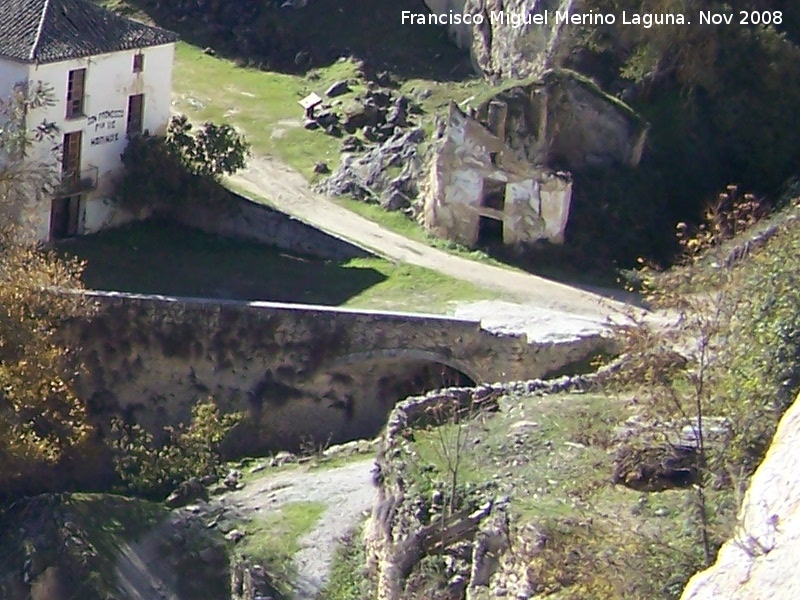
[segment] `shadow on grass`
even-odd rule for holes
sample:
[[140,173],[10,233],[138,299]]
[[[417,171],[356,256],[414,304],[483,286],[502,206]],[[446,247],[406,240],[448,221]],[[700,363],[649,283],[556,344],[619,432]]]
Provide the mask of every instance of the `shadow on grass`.
[[363,0],[314,0],[302,8],[280,7],[283,2],[259,2],[244,0],[233,11],[228,3],[209,7],[197,2],[161,3],[151,0],[130,0],[128,4],[149,15],[159,25],[178,32],[184,41],[201,48],[212,47],[218,56],[243,61],[246,65],[283,73],[305,75],[309,70],[332,65],[342,56],[350,56],[363,61],[365,76],[373,80],[379,71],[386,71],[401,79],[421,78],[439,81],[458,81],[474,75],[468,54],[448,42],[445,27],[402,24],[401,11],[427,14],[428,10],[421,0],[400,0],[372,2],[366,11]]
[[386,280],[386,276],[375,269],[292,255],[274,247],[219,237],[168,222],[150,221],[60,242],[58,249],[66,255],[75,256],[87,262],[83,278],[86,288],[98,290],[224,299],[253,300],[318,304],[336,306]]

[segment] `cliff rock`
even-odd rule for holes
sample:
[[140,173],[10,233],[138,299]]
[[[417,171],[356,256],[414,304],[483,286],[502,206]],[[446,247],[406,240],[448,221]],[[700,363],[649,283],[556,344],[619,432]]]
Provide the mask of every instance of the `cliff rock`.
[[800,403],[796,402],[782,418],[770,449],[761,465],[753,476],[740,513],[739,522],[734,538],[725,544],[720,551],[715,566],[692,577],[683,593],[682,600],[701,600],[723,598],[730,600],[788,600],[800,597],[800,572],[796,568],[796,558],[800,549],[800,454],[796,451],[800,443]]
[[[521,78],[540,73],[549,68],[561,65],[561,58],[568,54],[573,44],[572,35],[579,30],[575,27],[556,22],[555,12],[573,14],[579,10],[581,0],[424,0],[431,12],[440,15],[458,14],[483,17],[481,24],[455,24],[448,26],[451,39],[461,48],[469,50],[476,70],[490,78]],[[547,24],[533,23],[533,16],[548,14]]]

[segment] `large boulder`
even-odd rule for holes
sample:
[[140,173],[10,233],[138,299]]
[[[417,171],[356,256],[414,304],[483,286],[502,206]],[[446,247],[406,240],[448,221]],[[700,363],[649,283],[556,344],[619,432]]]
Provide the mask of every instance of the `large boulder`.
[[[318,192],[333,196],[348,195],[364,201],[379,203],[388,210],[401,210],[409,207],[411,202],[417,196],[417,180],[421,175],[423,167],[420,145],[425,139],[425,132],[420,128],[415,128],[404,131],[397,128],[394,133],[382,143],[371,145],[364,154],[345,154],[340,164],[331,176],[322,181],[316,188]],[[356,144],[357,140],[349,143]]]

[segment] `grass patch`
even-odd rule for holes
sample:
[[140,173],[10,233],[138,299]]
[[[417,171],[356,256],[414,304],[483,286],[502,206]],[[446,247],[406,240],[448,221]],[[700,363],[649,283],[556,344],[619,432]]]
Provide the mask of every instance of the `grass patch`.
[[[357,66],[351,61],[341,61],[302,76],[263,71],[237,66],[233,61],[206,55],[198,48],[180,41],[176,48],[173,93],[176,108],[197,121],[229,122],[245,134],[256,154],[276,156],[308,177],[312,177],[314,164],[322,159],[333,167],[338,163],[340,142],[337,138],[302,128],[303,110],[297,102],[311,92],[320,93],[334,81],[355,78]],[[338,99],[345,102],[364,88],[357,84],[350,93]]]
[[394,263],[378,258],[358,258],[343,263],[293,255],[269,246],[223,238],[168,223],[146,222],[66,241],[57,246],[63,254],[79,257],[87,263],[83,279],[89,289],[182,296],[320,304],[324,305],[413,311],[425,306],[425,311],[446,312],[451,302],[495,298],[492,292],[424,268]]
[[372,204],[346,197],[336,197],[335,201],[342,206],[396,233],[408,238],[468,259],[508,269],[515,270],[515,268],[494,258],[482,250],[469,248],[452,241],[433,237],[426,232],[420,224],[400,212],[394,211],[386,211],[376,204]]
[[[272,155],[296,169],[313,183],[321,178],[312,172],[317,162],[324,161],[333,169],[338,165],[340,158],[338,138],[302,128],[303,112],[297,102],[312,91],[321,94],[334,81],[347,80],[353,83],[350,92],[333,100],[344,107],[353,101],[367,87],[354,60],[340,60],[303,74],[286,74],[238,66],[234,61],[204,54],[200,48],[181,42],[176,47],[173,94],[176,109],[187,114],[195,122],[210,121],[231,123],[248,138],[256,155]],[[476,106],[510,84],[494,86],[476,76],[461,81],[412,78],[401,80],[398,92],[419,97],[423,113],[419,124],[429,136],[433,133],[435,117],[445,111],[452,100],[462,106]],[[342,206],[408,238],[465,258],[507,268],[517,268],[480,250],[470,249],[453,242],[429,236],[419,224],[399,213],[391,213],[345,196],[336,199]]]
[[115,556],[122,542],[135,541],[139,536],[155,527],[168,516],[169,510],[163,504],[140,499],[109,494],[73,493],[68,496],[64,504],[75,515],[80,518],[82,524],[92,537],[92,541],[99,551],[101,556],[111,558]]
[[319,597],[328,600],[362,600],[375,597],[375,593],[365,572],[366,564],[366,557],[363,545],[360,541],[362,528],[358,528],[344,539],[335,556],[332,563],[329,582],[325,589],[321,592]]
[[277,511],[264,518],[254,519],[244,525],[245,536],[237,546],[237,552],[253,562],[264,566],[271,576],[272,582],[280,592],[288,597],[292,593],[288,584],[296,578],[292,563],[293,556],[300,550],[299,539],[313,528],[325,510],[325,504],[316,502],[297,502],[286,504]]
[[[321,93],[332,83],[341,80],[352,81],[351,91],[335,99],[338,105],[345,106],[366,90],[366,82],[360,75],[356,61],[340,60],[302,75],[279,73],[238,66],[234,61],[204,54],[200,48],[180,41],[176,48],[173,88],[176,108],[198,121],[229,122],[245,133],[255,153],[273,155],[295,168],[309,178],[313,178],[313,167],[316,162],[324,160],[332,167],[338,164],[340,139],[319,132],[302,129],[303,109],[296,103],[311,92]],[[490,96],[497,88],[477,77],[460,81],[440,81],[416,78],[403,81],[399,89],[400,93],[417,94],[424,91],[420,103],[424,113],[420,123],[429,135],[433,132],[435,116],[446,109],[450,101],[473,105]]]
[[[703,564],[698,541],[693,489],[677,489],[656,493],[642,493],[611,483],[617,426],[632,415],[631,403],[597,394],[536,397],[527,395],[509,396],[501,400],[502,412],[489,418],[483,417],[461,424],[463,445],[458,472],[458,486],[490,486],[500,495],[510,494],[514,534],[522,538],[537,530],[548,539],[544,552],[532,554],[526,568],[540,587],[536,593],[562,598],[624,597],[645,599],[678,597],[686,580]],[[457,425],[451,425],[415,432],[411,473],[423,498],[435,488],[449,494]],[[735,507],[729,490],[716,491],[707,489],[716,544],[722,542],[734,517]]]

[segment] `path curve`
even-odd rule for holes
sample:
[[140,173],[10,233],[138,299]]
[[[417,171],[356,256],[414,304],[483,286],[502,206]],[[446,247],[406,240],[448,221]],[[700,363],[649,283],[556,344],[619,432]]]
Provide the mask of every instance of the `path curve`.
[[501,291],[509,299],[553,310],[586,316],[604,318],[626,310],[625,305],[596,294],[534,275],[474,261],[442,251],[393,232],[337,204],[329,198],[314,192],[300,173],[270,157],[254,156],[250,160],[247,168],[228,179],[246,192],[265,198],[279,210],[320,229],[350,240],[387,258],[427,268],[490,289]]
[[313,529],[299,540],[300,549],[293,560],[298,579],[293,583],[295,600],[316,600],[328,581],[331,565],[336,551],[341,542],[360,522],[365,513],[372,508],[376,491],[372,476],[374,459],[370,458],[339,467],[329,469],[323,468],[302,473],[291,471],[274,476],[269,476],[249,484],[243,489],[226,495],[225,505],[240,514],[257,514],[264,515],[288,503],[297,502],[318,502],[326,504],[326,509]]

